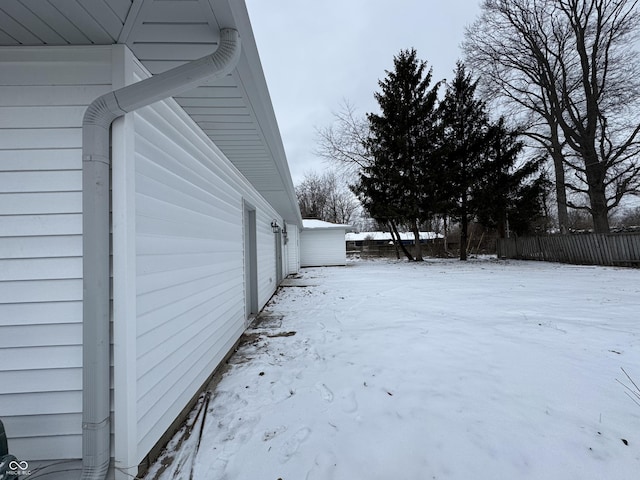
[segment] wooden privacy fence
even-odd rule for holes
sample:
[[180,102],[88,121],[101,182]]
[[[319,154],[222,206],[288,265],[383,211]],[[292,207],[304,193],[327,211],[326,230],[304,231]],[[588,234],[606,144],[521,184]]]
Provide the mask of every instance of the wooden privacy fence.
[[525,237],[502,239],[497,239],[497,253],[499,258],[548,261],[566,263],[590,265],[619,265],[640,267],[640,233],[620,233],[618,234],[583,234]]

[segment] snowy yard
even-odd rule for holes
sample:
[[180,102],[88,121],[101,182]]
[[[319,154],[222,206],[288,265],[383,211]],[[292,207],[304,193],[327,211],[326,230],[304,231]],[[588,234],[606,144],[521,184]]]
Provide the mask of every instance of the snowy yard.
[[[621,367],[640,385],[640,270],[510,261],[475,260],[465,263],[454,261],[428,261],[423,264],[383,261],[358,261],[344,267],[304,269],[301,276],[315,286],[283,288],[267,307],[263,322],[248,332],[248,341],[230,361],[230,368],[212,393],[205,414],[196,409],[190,417],[194,431],[178,448],[176,436],[163,458],[153,466],[146,478],[212,480],[354,480],[505,479],[574,480],[602,479],[631,480],[640,478],[640,408],[625,385],[634,389]],[[172,462],[160,475],[159,468],[171,458]]]

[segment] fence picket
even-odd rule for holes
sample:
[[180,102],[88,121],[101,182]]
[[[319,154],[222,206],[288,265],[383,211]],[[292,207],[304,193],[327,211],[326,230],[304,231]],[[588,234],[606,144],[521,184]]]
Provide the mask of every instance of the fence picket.
[[635,241],[631,238],[628,239],[629,253],[629,257],[637,259],[640,258],[640,241]]
[[[613,265],[612,247],[615,241],[615,237],[611,237],[610,235],[602,235],[604,247],[603,249],[603,253],[605,260],[605,265]],[[608,239],[611,238],[611,240]]]

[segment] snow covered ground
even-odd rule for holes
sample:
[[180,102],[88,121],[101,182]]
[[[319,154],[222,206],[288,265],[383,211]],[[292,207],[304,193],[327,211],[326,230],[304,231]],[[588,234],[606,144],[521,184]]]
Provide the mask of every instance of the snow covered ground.
[[[230,360],[230,367],[207,401],[204,397],[191,417],[192,434],[178,446],[179,433],[145,478],[212,480],[306,480],[537,479],[541,480],[640,479],[640,408],[627,388],[634,389],[621,367],[640,385],[640,270],[484,259],[468,261],[428,261],[421,264],[387,261],[356,261],[345,267],[304,269],[301,276],[317,286],[283,288],[267,307],[263,322],[249,332],[249,342]],[[162,463],[171,463],[161,474]]]

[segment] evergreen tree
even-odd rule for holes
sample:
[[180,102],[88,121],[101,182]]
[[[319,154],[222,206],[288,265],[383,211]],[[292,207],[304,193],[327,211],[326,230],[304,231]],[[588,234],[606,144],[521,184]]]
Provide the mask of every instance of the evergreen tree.
[[492,133],[484,102],[476,97],[477,80],[474,81],[461,62],[458,62],[453,79],[447,86],[445,95],[439,107],[441,127],[441,163],[437,194],[442,201],[443,213],[460,222],[460,260],[467,260],[468,223],[476,214],[477,204],[473,202],[472,192],[474,183],[485,176],[488,145]]
[[504,117],[500,119],[488,129],[486,158],[484,162],[484,175],[471,186],[472,201],[476,205],[477,219],[484,227],[496,228],[500,237],[505,238],[508,228],[518,234],[528,233],[536,219],[541,218],[543,209],[542,202],[543,194],[549,186],[548,180],[538,173],[545,159],[538,158],[522,162],[520,159],[524,144],[518,140],[519,132],[506,127]]
[[382,113],[367,115],[369,126],[369,138],[364,142],[372,161],[361,170],[358,184],[353,188],[365,207],[374,218],[398,224],[403,223],[411,225],[416,241],[415,260],[422,260],[419,232],[419,224],[429,216],[429,193],[432,189],[424,187],[432,182],[430,171],[434,153],[437,94],[439,83],[431,88],[432,70],[426,71],[426,62],[418,59],[415,49],[401,51],[394,59],[394,70],[386,72],[386,78],[378,82],[382,92],[374,94]]

